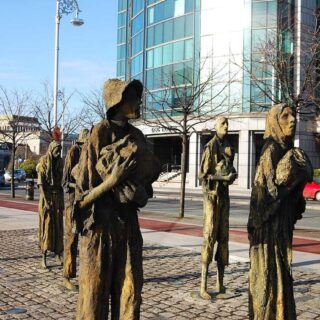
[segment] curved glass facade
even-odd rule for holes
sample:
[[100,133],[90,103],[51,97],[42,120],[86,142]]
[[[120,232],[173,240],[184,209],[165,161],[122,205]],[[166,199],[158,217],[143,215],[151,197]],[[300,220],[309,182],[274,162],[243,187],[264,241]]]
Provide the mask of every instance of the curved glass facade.
[[[210,101],[206,107],[213,112],[243,112],[258,111],[269,107],[272,103],[270,97],[264,93],[269,90],[272,95],[277,95],[277,83],[272,68],[265,63],[261,48],[265,44],[272,41],[279,36],[278,26],[280,17],[279,13],[281,8],[281,22],[290,19],[290,0],[282,1],[280,6],[277,0],[140,0],[119,0],[118,13],[117,76],[126,79],[139,78],[151,92],[167,90],[173,85],[190,86],[199,81],[206,81],[209,76],[213,77],[211,84],[203,95],[206,100]],[[281,34],[282,45],[289,51],[293,51],[293,34],[287,29],[285,34]],[[172,92],[170,99],[174,100],[174,93]]]
[[[161,96],[161,91],[170,87],[172,83],[180,85],[184,84],[191,85],[193,80],[194,66],[194,34],[195,30],[194,25],[194,0],[161,0],[163,1],[151,0],[146,1],[140,0],[120,0],[118,14],[118,39],[117,62],[117,77],[126,79],[133,78],[141,80],[151,92],[159,91],[156,96]],[[172,92],[170,99],[174,99],[174,95]]]

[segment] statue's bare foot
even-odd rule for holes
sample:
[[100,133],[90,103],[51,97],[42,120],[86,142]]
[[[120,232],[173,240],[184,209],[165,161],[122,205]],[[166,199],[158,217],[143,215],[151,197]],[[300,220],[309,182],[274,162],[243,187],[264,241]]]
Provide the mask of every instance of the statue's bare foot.
[[211,296],[206,290],[200,290],[200,297],[205,300],[211,300],[212,297]]
[[41,261],[40,266],[42,269],[47,270],[48,270],[48,267],[45,261]]
[[63,283],[64,287],[68,289],[69,290],[73,291],[77,291],[77,286],[73,284],[70,280],[71,279],[65,278],[64,277]]
[[222,294],[226,293],[226,287],[222,285],[217,284],[216,288],[217,292]]
[[58,264],[59,263],[62,267],[63,263],[63,259],[61,253],[60,255],[56,255],[55,258]]

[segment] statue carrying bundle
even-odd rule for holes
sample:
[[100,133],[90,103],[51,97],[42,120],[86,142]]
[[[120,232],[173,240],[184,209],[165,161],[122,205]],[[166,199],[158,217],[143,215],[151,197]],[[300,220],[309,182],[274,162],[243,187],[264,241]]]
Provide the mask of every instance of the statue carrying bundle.
[[112,172],[113,165],[117,165],[117,162],[122,163],[130,158],[135,161],[135,165],[126,178],[125,177],[126,182],[120,184],[113,189],[113,193],[117,201],[121,203],[135,203],[138,207],[142,207],[146,205],[148,199],[151,195],[149,190],[152,182],[156,180],[160,171],[160,164],[159,162],[146,146],[141,144],[131,136],[128,135],[114,143],[103,148],[100,153],[100,158],[96,166],[97,171],[103,180],[106,180]]

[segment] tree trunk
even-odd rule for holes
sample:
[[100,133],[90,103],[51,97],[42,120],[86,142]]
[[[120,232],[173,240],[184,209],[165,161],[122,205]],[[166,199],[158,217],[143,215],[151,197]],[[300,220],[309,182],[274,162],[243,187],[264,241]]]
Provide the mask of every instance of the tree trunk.
[[12,163],[12,167],[11,182],[11,197],[14,198],[15,198],[15,191],[14,178],[15,162],[15,142],[13,138],[12,150],[11,154],[12,160],[11,158]]
[[181,167],[181,177],[180,196],[180,205],[179,218],[184,218],[185,204],[185,186],[186,182],[187,164],[187,149],[188,139],[187,134],[183,134],[182,139],[182,148]]

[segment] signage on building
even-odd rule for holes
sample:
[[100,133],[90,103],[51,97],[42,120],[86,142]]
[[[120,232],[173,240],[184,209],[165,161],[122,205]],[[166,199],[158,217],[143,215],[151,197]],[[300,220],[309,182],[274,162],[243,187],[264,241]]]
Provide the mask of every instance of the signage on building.
[[175,133],[175,130],[171,130],[167,128],[165,128],[158,126],[160,127],[151,127],[151,133]]

